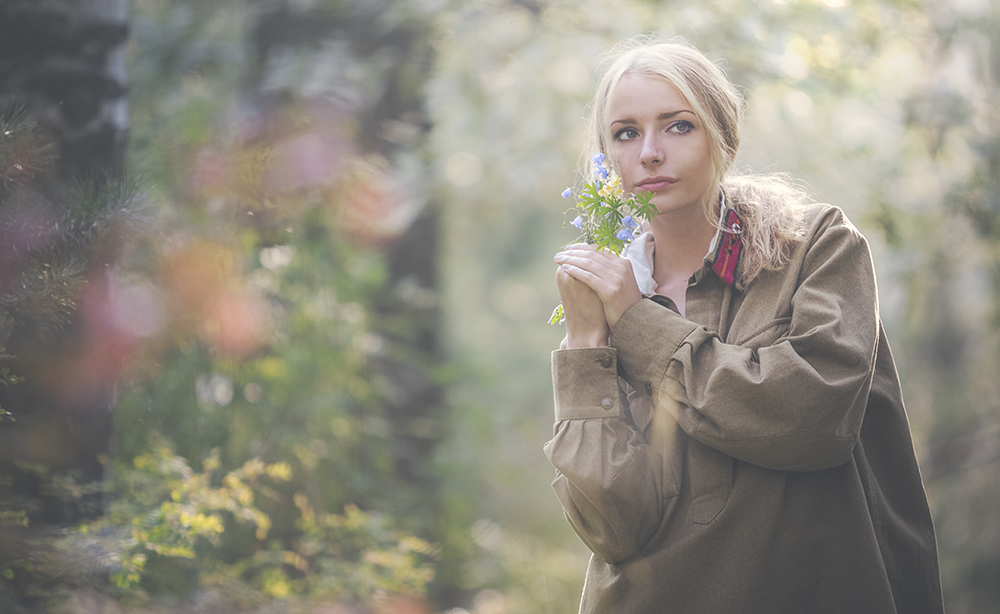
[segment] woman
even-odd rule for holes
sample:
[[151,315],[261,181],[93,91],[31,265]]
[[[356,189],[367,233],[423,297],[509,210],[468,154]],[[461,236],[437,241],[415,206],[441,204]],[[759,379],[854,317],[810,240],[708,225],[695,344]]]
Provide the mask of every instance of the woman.
[[942,612],[934,531],[911,441],[896,371],[879,317],[873,265],[866,241],[837,207],[811,203],[775,177],[726,175],[738,151],[743,102],[722,71],[689,45],[632,41],[618,48],[596,94],[591,121],[593,148],[611,159],[627,193],[650,192],[658,213],[620,258],[579,243],[556,254],[557,282],[565,315],[566,339],[552,360],[556,407],[554,435],[544,449],[558,472],[553,485],[571,525],[592,551],[580,612],[615,613]]

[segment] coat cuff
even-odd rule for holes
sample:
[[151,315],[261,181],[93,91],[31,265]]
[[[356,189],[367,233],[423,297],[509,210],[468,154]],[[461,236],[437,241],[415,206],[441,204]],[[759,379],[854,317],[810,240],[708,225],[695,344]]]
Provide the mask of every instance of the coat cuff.
[[647,298],[637,302],[627,309],[616,324],[611,336],[611,345],[615,347],[623,376],[633,387],[650,395],[663,377],[671,359],[680,346],[699,326],[681,316],[673,310],[651,299]]
[[552,354],[552,374],[555,398],[555,421],[573,419],[620,417],[622,411],[619,395],[616,349],[609,347],[556,350]]

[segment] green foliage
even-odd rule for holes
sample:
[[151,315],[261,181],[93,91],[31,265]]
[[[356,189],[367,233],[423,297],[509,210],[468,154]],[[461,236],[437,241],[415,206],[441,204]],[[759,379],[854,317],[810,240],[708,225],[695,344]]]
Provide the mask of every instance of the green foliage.
[[[580,197],[579,207],[586,216],[581,222],[584,232],[583,239],[586,243],[595,245],[599,249],[608,251],[619,256],[626,245],[630,240],[634,229],[655,215],[655,208],[650,202],[652,193],[646,192],[638,196],[624,199],[617,195],[605,193],[600,184],[590,183],[585,185]],[[611,181],[620,180],[614,175]]]
[[365,513],[355,506],[347,505],[344,514],[318,513],[311,508],[303,495],[297,495],[295,503],[302,514],[296,523],[303,534],[293,550],[284,553],[285,560],[290,561],[303,577],[295,582],[295,591],[300,594],[332,596],[338,598],[373,595],[383,592],[423,595],[435,574],[434,561],[440,554],[439,548],[421,539],[404,534],[395,528],[392,519],[384,515]]
[[[136,48],[133,108],[133,159],[146,173],[162,213],[157,240],[135,249],[131,285],[156,298],[161,311],[128,373],[116,415],[116,462],[137,480],[150,448],[171,447],[170,463],[191,467],[207,456],[219,466],[190,474],[196,482],[180,501],[133,497],[135,487],[118,480],[113,495],[130,512],[110,523],[142,521],[116,578],[125,591],[147,592],[153,601],[206,588],[260,604],[269,599],[327,598],[369,606],[377,594],[399,593],[423,598],[438,567],[439,549],[430,545],[442,516],[430,466],[442,408],[434,395],[443,370],[426,339],[433,318],[434,290],[394,269],[392,249],[424,207],[419,156],[421,63],[411,61],[430,48],[419,34],[424,16],[405,10],[375,11],[364,3],[260,7],[259,11],[232,10],[242,3],[139,2],[133,24],[143,44]],[[271,521],[265,542],[220,508],[199,512],[225,521],[196,521],[194,495],[231,472],[245,470],[248,457],[290,467],[288,481],[272,485],[252,506]],[[248,44],[268,59],[257,66],[245,63]],[[225,480],[209,489],[218,500],[227,500]],[[386,68],[392,78],[369,79],[358,75],[383,74]]]
[[[144,193],[142,179],[132,176],[122,178],[107,176],[76,178],[71,184],[67,198],[76,205],[60,212],[56,223],[63,230],[65,238],[60,247],[65,252],[79,251],[88,248],[98,258],[107,258],[126,242],[136,240],[152,227],[152,211]],[[107,261],[89,263],[104,265]]]
[[124,469],[118,479],[123,482],[116,490],[121,493],[101,520],[78,528],[83,535],[110,528],[127,527],[120,551],[120,566],[110,577],[119,588],[127,589],[141,579],[147,558],[151,553],[166,558],[176,557],[191,559],[196,556],[196,548],[202,539],[217,547],[228,517],[254,526],[256,539],[265,540],[270,526],[270,518],[254,506],[254,492],[269,489],[261,479],[268,478],[272,481],[286,481],[291,478],[290,467],[283,463],[265,464],[256,458],[223,475],[220,487],[213,487],[213,473],[219,466],[218,454],[212,455],[203,461],[204,472],[195,473],[183,458],[174,455],[169,448],[163,447],[155,453],[135,457],[132,470]]
[[[366,604],[386,593],[423,595],[434,574],[433,561],[439,552],[432,544],[397,530],[389,517],[348,506],[343,514],[316,513],[303,493],[294,494],[295,524],[301,535],[285,548],[280,539],[270,538],[271,517],[259,507],[259,499],[281,503],[286,496],[274,488],[294,480],[288,463],[266,463],[253,458],[238,468],[221,475],[219,455],[213,454],[202,462],[203,471],[194,471],[185,460],[166,447],[135,458],[131,467],[124,466],[117,469],[113,490],[119,494],[102,519],[82,525],[62,545],[67,552],[99,545],[119,598],[131,603],[149,603],[152,588],[184,592],[183,584],[165,584],[167,576],[189,567],[188,561],[198,560],[193,584],[224,591],[229,598],[248,603],[265,603],[272,599],[319,600]],[[233,540],[239,540],[239,525],[252,529],[252,545],[235,562],[232,556]],[[10,514],[13,521],[24,517]]]
[[[423,594],[435,568],[426,542],[391,528],[393,515],[410,531],[428,532],[428,523],[418,515],[426,492],[400,478],[391,451],[395,430],[382,402],[385,384],[371,377],[371,364],[389,345],[375,330],[379,323],[368,307],[384,282],[384,265],[379,255],[353,247],[334,227],[335,218],[318,203],[297,205],[296,216],[281,219],[283,243],[275,244],[266,239],[273,231],[250,224],[238,229],[243,246],[204,237],[162,257],[167,280],[176,275],[177,287],[201,287],[208,296],[193,297],[161,341],[150,348],[151,377],[137,380],[118,407],[119,457],[147,470],[149,462],[143,451],[160,439],[169,440],[179,453],[159,461],[161,475],[172,465],[186,472],[185,460],[212,453],[204,468],[230,468],[222,489],[203,491],[214,478],[208,474],[190,474],[187,490],[161,483],[157,488],[187,497],[162,503],[146,499],[131,500],[135,516],[150,523],[126,557],[117,581],[126,583],[140,570],[147,553],[176,558],[195,553],[198,541],[209,540],[218,561],[199,557],[202,585],[230,587],[247,581],[260,595],[275,598],[331,597],[365,603],[381,590]],[[251,468],[240,460],[255,455],[269,459],[268,467],[288,467],[287,483],[270,492],[258,508],[227,509],[261,529],[272,518],[267,544],[256,544],[230,529],[212,536],[225,523],[191,524],[198,518],[189,507],[211,499],[217,511],[234,504],[249,505],[233,487]],[[247,320],[245,329],[226,327],[248,310],[259,309],[264,318]],[[115,491],[128,502],[137,486],[122,483]],[[344,520],[325,511],[347,508]],[[359,507],[382,510],[384,514],[360,512]],[[153,575],[165,575],[162,560]],[[200,265],[204,262],[221,263],[217,269]]]
[[42,135],[35,124],[28,119],[26,106],[11,100],[0,109],[0,198],[6,198],[12,190],[25,187],[47,171],[54,158],[54,148]]
[[54,149],[36,124],[28,118],[25,107],[10,102],[0,110],[0,232],[5,246],[3,282],[0,291],[0,343],[4,342],[14,327],[34,328],[46,339],[58,334],[69,321],[90,273],[97,267],[103,268],[115,262],[117,254],[149,221],[149,211],[137,180],[108,177],[79,178],[71,189],[63,190],[50,174]]

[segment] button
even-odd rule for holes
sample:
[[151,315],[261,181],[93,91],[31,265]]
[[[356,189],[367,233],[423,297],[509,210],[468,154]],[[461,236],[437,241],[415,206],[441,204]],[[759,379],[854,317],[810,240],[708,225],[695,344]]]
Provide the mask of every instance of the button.
[[614,359],[609,355],[606,354],[602,356],[596,361],[603,367],[605,368],[609,368],[613,365]]
[[606,410],[611,410],[614,405],[614,401],[609,397],[602,399],[601,404],[602,408]]

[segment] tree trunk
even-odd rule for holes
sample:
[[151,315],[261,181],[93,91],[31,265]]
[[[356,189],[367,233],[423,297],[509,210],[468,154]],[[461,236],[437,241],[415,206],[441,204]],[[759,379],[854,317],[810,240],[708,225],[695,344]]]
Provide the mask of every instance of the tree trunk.
[[[55,164],[45,176],[35,177],[26,189],[45,205],[38,208],[57,216],[76,203],[68,202],[67,187],[77,180],[90,177],[99,182],[122,176],[128,125],[126,87],[127,0],[0,0],[0,105],[13,100],[26,106],[28,117],[38,124],[55,149]],[[104,367],[113,357],[98,351],[102,344],[92,309],[88,316],[77,311],[58,335],[45,337],[27,326],[16,327],[6,346],[15,359],[8,366],[25,381],[0,390],[0,403],[16,420],[0,424],[0,459],[12,476],[8,498],[32,509],[31,522],[68,523],[100,512],[99,496],[73,497],[64,492],[53,493],[48,482],[52,474],[69,475],[86,484],[101,479],[110,449],[114,382]],[[78,252],[65,255],[80,262],[87,283],[75,306],[106,304],[109,259],[105,253],[96,263],[83,245]]]
[[48,131],[56,142],[59,154],[58,174],[62,179],[122,170],[128,126],[127,86],[126,82],[127,0],[0,0],[0,97],[14,97],[27,104],[32,118]]

